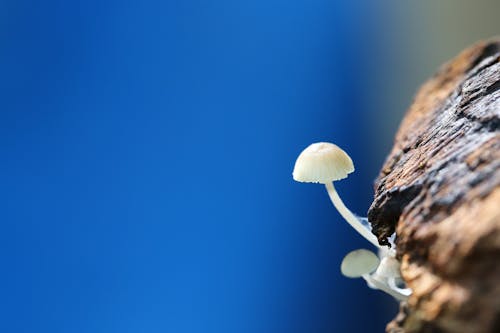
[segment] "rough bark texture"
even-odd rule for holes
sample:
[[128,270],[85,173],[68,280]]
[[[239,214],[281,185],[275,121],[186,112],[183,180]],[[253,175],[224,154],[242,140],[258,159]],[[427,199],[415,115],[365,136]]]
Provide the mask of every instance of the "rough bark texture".
[[397,237],[396,246],[403,277],[414,292],[407,304],[402,305],[400,313],[386,328],[390,333],[439,332],[500,332],[500,39],[480,43],[464,51],[456,58],[442,67],[438,73],[422,86],[401,125],[395,139],[395,144],[375,184],[375,199],[369,211],[369,219],[380,242],[385,244],[386,238],[396,231]]

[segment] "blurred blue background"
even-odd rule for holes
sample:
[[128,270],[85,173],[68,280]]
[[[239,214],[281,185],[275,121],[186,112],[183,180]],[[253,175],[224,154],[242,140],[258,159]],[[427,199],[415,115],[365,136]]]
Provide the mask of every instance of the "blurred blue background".
[[[332,208],[323,186],[294,183],[291,174],[296,155],[312,141],[333,141],[349,152],[358,171],[337,186],[348,207],[364,216],[373,196],[372,183],[387,153],[397,125],[416,88],[440,64],[473,41],[498,32],[496,3],[485,1],[471,9],[467,2],[448,2],[454,9],[428,1],[411,5],[392,1],[376,6],[370,1],[336,3],[332,1],[226,1],[123,1],[104,0],[98,1],[0,1],[1,137],[1,208],[0,254],[1,261],[0,332],[240,332],[381,332],[397,310],[397,303],[384,294],[368,289],[362,281],[343,278],[338,270],[342,258],[348,251],[370,245],[354,233]],[[455,19],[466,13],[477,16],[482,25]],[[435,13],[446,9],[445,19]]]

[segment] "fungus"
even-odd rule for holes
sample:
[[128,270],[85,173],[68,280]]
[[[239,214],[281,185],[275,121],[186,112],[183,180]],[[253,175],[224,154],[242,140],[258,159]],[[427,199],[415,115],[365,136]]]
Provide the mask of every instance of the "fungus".
[[405,299],[411,295],[412,291],[410,288],[406,288],[405,284],[400,272],[400,262],[396,258],[396,254],[395,250],[383,248],[379,250],[380,263],[376,271],[372,274],[372,278],[387,285],[390,289],[399,294]]
[[341,271],[344,276],[351,278],[357,278],[375,271],[378,266],[380,261],[378,257],[372,252],[368,250],[364,249],[358,249],[347,254],[344,258],[341,264]]
[[381,247],[378,242],[377,238],[371,232],[345,205],[339,196],[333,184],[334,181],[340,180],[348,177],[348,175],[354,171],[354,166],[352,160],[346,152],[334,144],[325,142],[321,142],[312,144],[302,151],[296,160],[293,172],[293,179],[299,182],[320,183],[325,185],[331,201],[344,219],[359,233],[372,244],[379,248]]
[[411,289],[407,288],[399,288],[396,284],[396,280],[401,277],[399,271],[399,264],[394,257],[392,262],[390,255],[384,256],[381,261],[372,251],[364,249],[358,249],[347,254],[344,258],[341,264],[341,271],[344,276],[351,278],[355,278],[362,277],[367,283],[370,288],[377,289],[385,292],[399,301],[406,301],[411,293]]
[[[404,283],[400,271],[400,264],[395,255],[395,250],[379,245],[376,237],[371,232],[371,227],[366,218],[357,217],[346,207],[336,191],[333,182],[345,178],[354,171],[354,165],[347,153],[334,144],[322,142],[312,144],[302,151],[295,163],[293,174],[293,179],[299,182],[320,183],[325,185],[331,201],[345,220],[360,234],[379,249],[379,256],[368,250],[360,249],[347,254],[341,264],[341,271],[344,276],[352,278],[361,277],[366,281],[369,287],[383,291],[400,301],[407,300],[412,291],[408,288],[404,288]],[[389,246],[394,245],[394,234],[390,239]]]

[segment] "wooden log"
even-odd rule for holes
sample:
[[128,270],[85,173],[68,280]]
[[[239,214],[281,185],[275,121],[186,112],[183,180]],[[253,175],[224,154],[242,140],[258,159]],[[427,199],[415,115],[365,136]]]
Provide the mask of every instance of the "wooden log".
[[397,133],[394,145],[375,184],[375,198],[367,215],[381,244],[387,244],[387,238],[395,232],[397,236],[396,247],[403,277],[414,293],[406,304],[402,304],[400,313],[387,327],[387,332],[395,333],[436,332],[500,332],[500,38],[479,43],[467,49],[440,69],[437,74],[420,88]]

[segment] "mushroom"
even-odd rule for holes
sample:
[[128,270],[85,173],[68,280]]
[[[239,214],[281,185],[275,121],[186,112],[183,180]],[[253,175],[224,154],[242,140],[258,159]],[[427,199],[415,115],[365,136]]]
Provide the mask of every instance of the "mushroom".
[[411,294],[411,289],[403,289],[398,287],[390,282],[395,282],[392,276],[383,274],[395,273],[391,271],[391,267],[384,266],[388,263],[383,261],[389,257],[384,257],[381,262],[375,253],[365,249],[358,249],[347,254],[344,258],[341,264],[341,271],[344,276],[351,278],[355,278],[362,277],[367,283],[369,287],[383,291],[400,301],[407,300],[409,295]]
[[347,208],[339,196],[333,184],[334,181],[340,180],[348,177],[348,174],[354,172],[354,166],[352,160],[346,152],[334,144],[325,142],[319,142],[312,144],[302,151],[296,160],[293,172],[293,179],[299,182],[320,183],[325,185],[331,201],[345,220],[359,233],[376,247],[381,248],[376,237],[371,232],[371,230],[364,226],[360,220]]
[[377,281],[385,284],[393,291],[399,294],[405,299],[411,295],[412,291],[410,288],[402,288],[399,286],[406,286],[400,272],[400,263],[396,257],[396,251],[393,249],[388,250],[384,249],[379,250],[380,263],[376,271],[372,274],[372,278]]
[[377,255],[370,251],[365,249],[358,249],[347,254],[344,258],[341,264],[341,271],[344,276],[351,278],[357,278],[375,271],[378,266],[380,261]]

